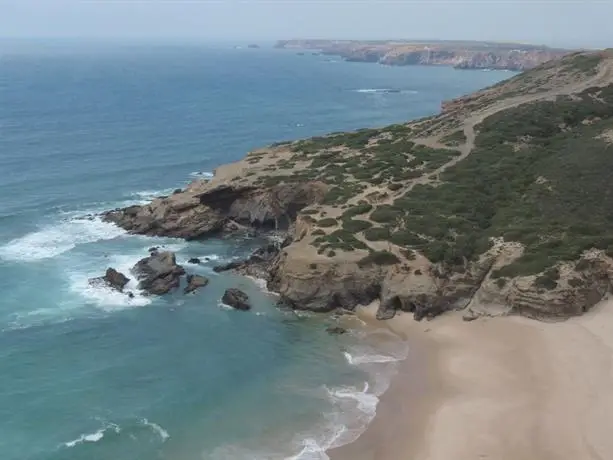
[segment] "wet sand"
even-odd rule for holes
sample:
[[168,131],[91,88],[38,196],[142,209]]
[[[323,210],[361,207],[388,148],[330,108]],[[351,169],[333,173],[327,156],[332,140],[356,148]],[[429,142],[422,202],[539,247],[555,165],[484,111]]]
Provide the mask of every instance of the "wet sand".
[[[429,322],[416,323],[410,315],[399,315],[387,324],[391,329],[408,337],[411,348],[408,359],[403,361],[389,389],[381,398],[375,419],[358,440],[351,444],[328,451],[332,460],[585,460],[613,459],[613,437],[609,434],[613,421],[613,301],[605,301],[582,317],[558,323],[544,323],[517,317],[495,318],[464,322],[458,314],[448,314]],[[361,310],[362,317],[372,320],[375,305]]]

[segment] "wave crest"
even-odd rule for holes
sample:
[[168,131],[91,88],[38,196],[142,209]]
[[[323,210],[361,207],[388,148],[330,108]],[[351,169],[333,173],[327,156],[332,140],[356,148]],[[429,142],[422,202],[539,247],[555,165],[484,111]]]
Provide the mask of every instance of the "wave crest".
[[124,230],[110,223],[104,222],[98,217],[89,218],[73,218],[46,226],[37,231],[29,233],[8,243],[0,248],[0,258],[8,261],[27,262],[33,262],[54,257],[71,250],[79,245],[117,238],[127,234]]

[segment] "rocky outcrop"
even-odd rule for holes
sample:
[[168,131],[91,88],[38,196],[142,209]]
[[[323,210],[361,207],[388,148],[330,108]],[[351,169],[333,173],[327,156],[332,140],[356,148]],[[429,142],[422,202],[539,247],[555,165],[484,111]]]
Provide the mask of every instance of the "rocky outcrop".
[[247,259],[238,261],[233,261],[226,264],[214,267],[213,270],[218,273],[232,270],[244,275],[252,276],[256,278],[268,280],[270,277],[269,269],[273,264],[281,250],[283,248],[290,244],[292,240],[287,236],[284,240],[270,243],[254,251]]
[[235,288],[231,288],[226,290],[221,300],[225,304],[234,308],[234,309],[246,311],[252,309],[247,294],[240,290]]
[[148,257],[141,259],[132,269],[139,281],[139,288],[151,294],[158,295],[165,294],[179,287],[180,283],[180,277],[185,274],[185,270],[179,265],[177,265],[175,254],[171,252],[158,252],[152,254]]
[[184,290],[184,293],[187,294],[195,291],[200,288],[208,285],[209,281],[206,277],[199,275],[188,275],[186,281],[187,281],[187,285]]
[[133,233],[155,236],[177,237],[192,240],[223,233],[251,232],[257,230],[287,229],[295,219],[298,212],[305,207],[322,200],[327,187],[320,183],[305,183],[297,185],[256,186],[248,185],[211,184],[207,181],[195,181],[186,190],[168,197],[154,199],[150,204],[141,206],[137,205],[104,213],[103,218]]
[[102,277],[89,279],[89,283],[93,285],[104,285],[123,293],[123,290],[130,280],[123,274],[119,272],[113,268],[107,268],[105,275]]

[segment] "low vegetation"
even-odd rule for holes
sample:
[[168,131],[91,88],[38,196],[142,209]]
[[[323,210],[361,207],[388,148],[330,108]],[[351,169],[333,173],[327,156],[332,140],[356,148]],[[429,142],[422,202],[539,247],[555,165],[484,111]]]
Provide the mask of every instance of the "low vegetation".
[[[613,130],[613,86],[590,88],[577,95],[523,105],[496,113],[476,127],[475,147],[467,158],[438,174],[435,181],[412,182],[437,170],[460,154],[457,147],[467,142],[460,120],[447,112],[439,117],[429,117],[412,123],[313,138],[287,144],[286,157],[268,170],[272,173],[259,178],[260,183],[268,185],[316,180],[329,185],[322,206],[337,208],[336,218],[324,217],[314,222],[313,243],[321,254],[342,251],[368,250],[370,254],[360,261],[361,265],[397,263],[399,258],[390,252],[374,252],[366,242],[390,242],[405,254],[421,253],[432,262],[462,271],[467,260],[474,260],[489,248],[493,237],[522,243],[525,250],[520,258],[492,273],[500,287],[504,286],[507,279],[520,275],[539,274],[534,283],[542,289],[554,289],[558,281],[552,268],[564,261],[577,259],[585,249],[600,248],[613,255],[613,193],[609,193],[613,166],[613,146],[609,138],[600,134]],[[512,78],[468,99],[464,109],[471,110],[505,97],[544,90],[549,85],[597,72],[602,56],[578,53]],[[413,142],[413,136],[442,130],[446,135],[439,140],[449,148],[430,148]],[[303,211],[303,215],[319,213],[313,209]]]

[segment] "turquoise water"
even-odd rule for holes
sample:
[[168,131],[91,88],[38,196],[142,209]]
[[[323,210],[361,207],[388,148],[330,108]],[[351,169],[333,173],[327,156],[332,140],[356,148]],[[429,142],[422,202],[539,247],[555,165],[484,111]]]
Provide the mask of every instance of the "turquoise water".
[[[339,62],[324,56],[300,56],[288,51],[235,49],[230,46],[170,46],[0,42],[0,379],[0,456],[3,460],[266,459],[323,459],[325,446],[351,441],[374,414],[377,399],[393,371],[394,361],[407,353],[394,337],[362,330],[337,338],[325,333],[328,318],[283,312],[274,308],[274,295],[266,292],[256,281],[212,272],[213,265],[247,254],[258,241],[214,240],[190,243],[128,235],[109,224],[82,218],[86,214],[148,200],[210,173],[217,165],[241,158],[249,149],[275,141],[401,121],[438,111],[441,101],[485,86],[510,75],[502,72],[466,72],[445,68],[395,67]],[[181,264],[194,255],[213,259],[188,271],[211,277],[211,284],[192,297],[176,293],[159,299],[136,295],[134,300],[87,284],[88,277],[101,275],[108,265],[126,271],[155,244],[176,251]],[[218,303],[225,287],[238,286],[251,295],[255,308],[249,313],[227,311]]]

